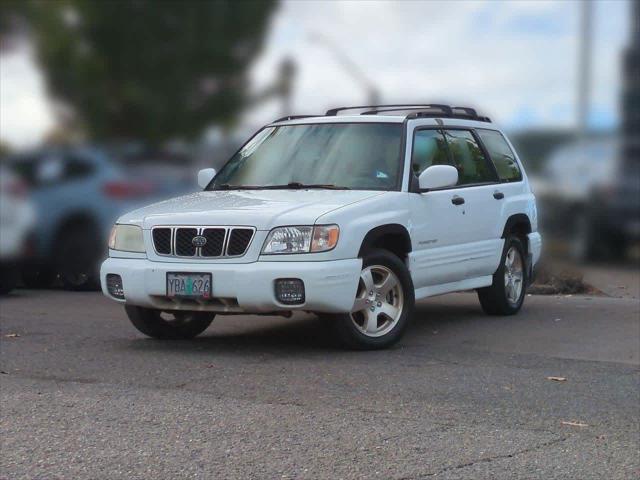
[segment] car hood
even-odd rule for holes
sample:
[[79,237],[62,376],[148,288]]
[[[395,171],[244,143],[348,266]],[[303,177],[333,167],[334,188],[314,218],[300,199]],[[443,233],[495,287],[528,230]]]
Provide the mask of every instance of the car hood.
[[288,225],[314,224],[317,218],[331,211],[385,193],[377,191],[352,191],[315,189],[309,190],[262,190],[204,191],[167,200],[135,210],[121,217],[117,223],[131,223],[141,225],[145,230],[160,225],[235,225],[252,226],[260,230],[269,230],[277,226]]

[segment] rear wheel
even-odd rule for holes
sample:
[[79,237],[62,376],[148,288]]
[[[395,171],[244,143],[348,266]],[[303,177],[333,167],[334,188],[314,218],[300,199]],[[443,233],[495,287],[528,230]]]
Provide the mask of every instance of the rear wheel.
[[101,255],[101,242],[93,227],[87,224],[79,223],[65,228],[56,244],[58,253],[57,270],[63,286],[66,290],[74,290],[78,291],[89,290],[97,290],[99,286],[99,263]]
[[181,339],[190,339],[202,333],[213,321],[215,314],[208,312],[178,311],[164,312],[160,310],[134,306],[125,306],[126,313],[134,326],[142,333],[153,338],[166,340]]
[[408,269],[398,257],[385,250],[372,250],[363,257],[363,265],[352,312],[333,316],[333,327],[339,340],[347,347],[364,350],[385,348],[391,346],[400,339],[407,327],[414,307],[414,289]]
[[499,267],[493,276],[493,282],[491,286],[478,289],[478,297],[485,313],[492,315],[511,315],[517,313],[523,304],[527,282],[527,273],[524,248],[520,239],[515,236],[509,236],[506,241]]

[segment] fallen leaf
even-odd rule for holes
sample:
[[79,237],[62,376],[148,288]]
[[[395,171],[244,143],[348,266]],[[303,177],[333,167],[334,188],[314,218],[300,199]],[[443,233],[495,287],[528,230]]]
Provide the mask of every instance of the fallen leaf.
[[547,379],[553,381],[561,382],[565,382],[567,379],[566,377],[552,376],[548,376]]
[[581,427],[588,427],[588,424],[576,421],[561,421],[562,426],[563,425]]
[[20,337],[20,335],[16,333],[8,333],[10,334],[6,334],[5,337],[10,338],[15,338]]

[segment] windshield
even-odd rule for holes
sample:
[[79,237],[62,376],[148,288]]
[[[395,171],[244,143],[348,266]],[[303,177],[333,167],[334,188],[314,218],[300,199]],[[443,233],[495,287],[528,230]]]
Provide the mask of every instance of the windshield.
[[221,170],[210,188],[219,189],[243,187],[248,188],[303,188],[307,186],[317,188],[344,188],[362,190],[384,190],[397,189],[400,175],[400,152],[402,132],[402,124],[384,123],[335,123],[331,124],[310,124],[267,127],[254,136]]

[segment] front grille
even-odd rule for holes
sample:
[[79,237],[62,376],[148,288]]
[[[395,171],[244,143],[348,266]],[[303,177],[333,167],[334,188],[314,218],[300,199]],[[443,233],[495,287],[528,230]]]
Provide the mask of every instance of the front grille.
[[232,256],[236,256],[243,255],[247,248],[253,236],[253,230],[244,228],[236,228],[231,231],[227,249],[227,255]]
[[[157,254],[165,256],[213,258],[228,257],[239,257],[245,254],[255,233],[255,229],[247,227],[154,227],[152,231],[152,240]],[[194,237],[201,237],[207,240],[199,238],[194,242]]]
[[198,229],[194,228],[177,228],[175,236],[175,254],[179,256],[195,256],[196,252],[196,248],[192,242],[193,238],[198,235]]
[[172,230],[169,228],[155,228],[153,231],[153,239],[156,250],[159,254],[167,255],[171,254],[172,244]]
[[206,244],[201,250],[201,255],[208,257],[218,257],[222,255],[226,233],[225,228],[207,228],[203,230],[202,234],[207,240]]

